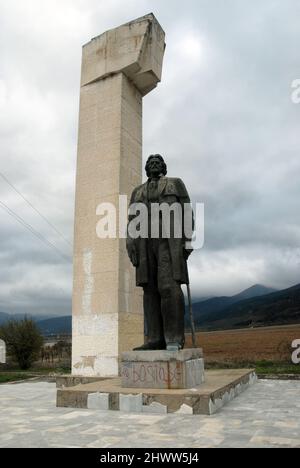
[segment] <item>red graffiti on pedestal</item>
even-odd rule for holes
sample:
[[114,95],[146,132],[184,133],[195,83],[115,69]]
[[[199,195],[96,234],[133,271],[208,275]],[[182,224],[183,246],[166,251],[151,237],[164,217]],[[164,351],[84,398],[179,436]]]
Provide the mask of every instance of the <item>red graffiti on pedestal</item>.
[[124,366],[122,372],[122,376],[127,379],[131,379],[134,384],[142,383],[140,384],[152,383],[157,384],[162,383],[170,385],[170,384],[180,382],[182,379],[182,375],[181,368],[177,366],[171,366],[168,364],[164,365],[155,363],[147,363],[136,366],[134,365]]

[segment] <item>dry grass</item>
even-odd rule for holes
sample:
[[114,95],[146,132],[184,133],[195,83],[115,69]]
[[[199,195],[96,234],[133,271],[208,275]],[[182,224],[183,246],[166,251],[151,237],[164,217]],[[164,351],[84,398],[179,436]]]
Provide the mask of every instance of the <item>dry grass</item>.
[[[203,348],[205,355],[206,363],[255,363],[259,361],[280,362],[290,362],[292,350],[291,343],[296,339],[300,339],[300,324],[298,325],[284,326],[249,329],[197,333],[197,345]],[[190,335],[186,336],[186,347],[191,346],[192,341]]]

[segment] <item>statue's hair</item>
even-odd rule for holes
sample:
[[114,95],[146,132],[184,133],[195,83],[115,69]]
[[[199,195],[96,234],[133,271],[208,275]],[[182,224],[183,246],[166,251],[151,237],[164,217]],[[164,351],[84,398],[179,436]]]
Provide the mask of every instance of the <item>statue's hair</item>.
[[145,168],[147,176],[148,177],[150,176],[149,167],[149,163],[150,163],[152,159],[156,158],[160,160],[162,162],[163,168],[162,173],[165,177],[167,174],[167,166],[162,156],[158,154],[154,154],[156,155],[150,155],[147,161]]

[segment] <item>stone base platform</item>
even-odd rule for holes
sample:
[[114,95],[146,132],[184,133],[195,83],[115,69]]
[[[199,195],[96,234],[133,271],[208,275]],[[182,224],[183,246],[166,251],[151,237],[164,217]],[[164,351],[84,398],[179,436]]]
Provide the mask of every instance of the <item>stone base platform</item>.
[[106,410],[156,414],[177,413],[212,415],[222,408],[226,404],[256,382],[257,378],[254,370],[247,370],[214,370],[206,371],[206,381],[201,386],[189,389],[179,389],[175,390],[161,389],[122,388],[121,378],[113,378],[91,383],[78,385],[73,387],[58,389],[57,394],[57,407],[84,408],[98,410]]

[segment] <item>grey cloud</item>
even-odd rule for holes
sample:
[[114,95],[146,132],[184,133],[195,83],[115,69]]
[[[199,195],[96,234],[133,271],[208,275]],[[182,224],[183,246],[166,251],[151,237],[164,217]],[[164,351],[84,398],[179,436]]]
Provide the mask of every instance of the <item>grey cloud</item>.
[[[92,36],[153,10],[167,33],[167,46],[162,84],[144,100],[144,157],[153,152],[165,154],[171,176],[182,176],[195,202],[200,201],[206,204],[205,246],[191,257],[192,288],[197,295],[233,293],[258,281],[279,288],[299,282],[299,200],[300,138],[299,130],[300,107],[291,103],[291,81],[300,77],[298,45],[300,36],[300,6],[297,0],[278,1],[200,0],[163,2],[159,0],[128,1],[125,8],[121,0],[102,2],[95,0],[49,1],[29,0],[22,2],[11,0],[0,5],[0,48],[1,58],[0,81],[0,169],[59,229],[71,242],[73,233],[74,191],[81,48]],[[0,209],[0,257],[1,267],[0,310],[20,312],[24,310],[45,313],[53,310],[58,314],[71,312],[71,267]],[[71,253],[63,241],[40,220],[0,178],[0,198],[62,250]],[[187,50],[193,41],[199,41],[200,50]]]

